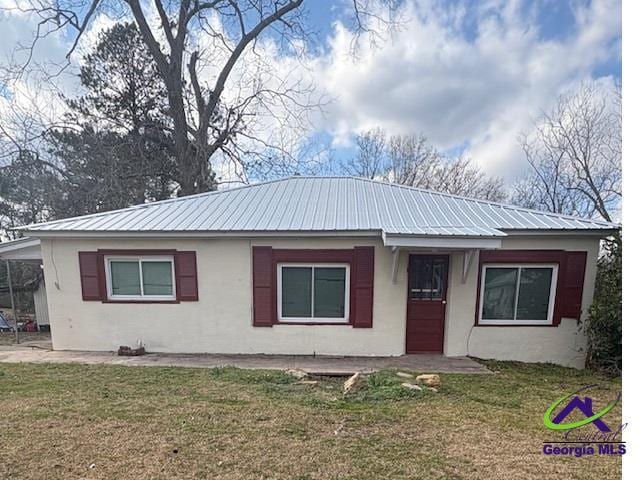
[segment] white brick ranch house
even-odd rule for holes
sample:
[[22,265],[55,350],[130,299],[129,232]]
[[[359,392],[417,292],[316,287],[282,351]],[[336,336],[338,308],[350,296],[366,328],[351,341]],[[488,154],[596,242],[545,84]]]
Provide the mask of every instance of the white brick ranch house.
[[578,326],[592,300],[600,240],[619,227],[614,224],[538,211],[352,177],[296,177],[135,206],[121,210],[26,226],[23,233],[40,240],[54,350],[109,350],[141,341],[151,352],[306,354],[389,356],[427,352],[533,362],[549,362],[578,367],[584,364],[584,340]]

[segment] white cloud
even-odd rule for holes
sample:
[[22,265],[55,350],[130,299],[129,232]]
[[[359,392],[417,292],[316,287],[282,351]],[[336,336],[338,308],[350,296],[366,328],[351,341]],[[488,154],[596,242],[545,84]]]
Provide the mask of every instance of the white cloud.
[[[255,72],[260,72],[261,85],[271,88],[305,86],[313,80],[319,90],[333,100],[322,117],[303,118],[298,128],[292,130],[268,117],[270,112],[281,118],[287,115],[287,106],[274,104],[256,107],[253,124],[256,134],[270,141],[286,144],[293,150],[303,148],[306,139],[303,127],[315,123],[317,129],[310,136],[326,131],[333,135],[335,145],[347,145],[354,133],[378,126],[395,133],[425,132],[442,150],[461,149],[489,171],[510,177],[523,168],[523,158],[515,138],[541,111],[549,108],[558,94],[592,75],[594,67],[620,55],[620,6],[618,0],[595,0],[574,5],[575,25],[568,34],[544,39],[534,15],[548,6],[548,0],[538,0],[534,6],[514,0],[495,0],[482,3],[414,0],[409,2],[402,16],[407,22],[386,44],[369,45],[363,42],[357,56],[352,57],[353,33],[339,22],[321,52],[302,61],[294,55],[282,52],[266,37],[258,44],[259,62],[250,52],[234,70],[224,96],[231,104],[254,86]],[[8,54],[7,47],[26,40],[34,25],[33,17],[17,14],[0,14],[5,36],[0,53]],[[38,59],[61,61],[70,46],[71,38],[55,35],[39,45]],[[73,66],[77,66],[82,54],[95,44],[98,32],[112,24],[113,20],[101,14],[92,24],[72,58]],[[203,72],[213,81],[219,68],[221,58],[213,54]],[[211,37],[195,35],[191,47],[212,51]],[[66,93],[77,91],[78,83],[77,77],[59,82]],[[235,170],[228,165],[222,177],[234,178]],[[12,86],[15,92],[26,91],[27,83]],[[3,106],[0,98],[0,119]]]
[[[410,3],[404,13],[407,23],[392,41],[380,48],[371,48],[365,44],[356,59],[349,57],[354,35],[341,25],[337,24],[319,77],[330,95],[336,98],[324,127],[333,134],[338,144],[346,142],[353,133],[379,126],[395,133],[425,132],[438,147],[445,150],[467,145],[466,153],[491,172],[512,176],[523,167],[523,159],[515,137],[543,110],[549,108],[560,91],[590,76],[595,66],[619,54],[620,18],[620,2],[613,0],[594,0],[589,4],[575,7],[575,30],[555,39],[543,39],[532,15],[545,5],[530,9],[516,1],[497,1],[476,5],[432,1]],[[475,32],[469,33],[469,25],[475,26]]]

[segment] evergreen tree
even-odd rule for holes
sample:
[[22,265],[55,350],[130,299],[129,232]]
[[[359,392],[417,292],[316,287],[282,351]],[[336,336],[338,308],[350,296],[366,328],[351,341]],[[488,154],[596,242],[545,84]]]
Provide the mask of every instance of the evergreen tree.
[[94,51],[85,56],[80,72],[81,83],[86,91],[82,96],[67,101],[70,111],[66,116],[70,128],[55,130],[51,137],[51,152],[60,162],[64,171],[57,200],[53,208],[56,217],[61,217],[121,208],[129,205],[168,198],[176,188],[174,180],[176,173],[175,158],[171,150],[170,121],[166,115],[166,95],[154,64],[134,24],[126,23],[117,25],[101,33]]

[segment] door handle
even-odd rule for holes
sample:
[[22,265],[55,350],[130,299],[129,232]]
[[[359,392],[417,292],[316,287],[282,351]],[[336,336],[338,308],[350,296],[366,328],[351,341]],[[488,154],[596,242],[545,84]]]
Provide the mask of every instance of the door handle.
[[443,300],[442,303],[444,305],[446,305],[447,301],[445,300]]

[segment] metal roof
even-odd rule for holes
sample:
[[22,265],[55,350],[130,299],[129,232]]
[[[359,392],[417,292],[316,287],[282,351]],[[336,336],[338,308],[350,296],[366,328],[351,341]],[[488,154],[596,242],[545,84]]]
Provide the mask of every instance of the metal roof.
[[175,232],[241,233],[262,232],[267,233],[288,232],[370,232],[397,235],[498,237],[506,235],[502,230],[610,230],[619,228],[616,224],[533,210],[383,182],[351,177],[311,177],[295,176],[278,180],[140,205],[119,210],[31,225],[21,228],[36,236],[66,232],[127,232],[148,233]]
[[0,259],[13,260],[40,260],[41,258],[40,239],[26,237],[0,243]]

